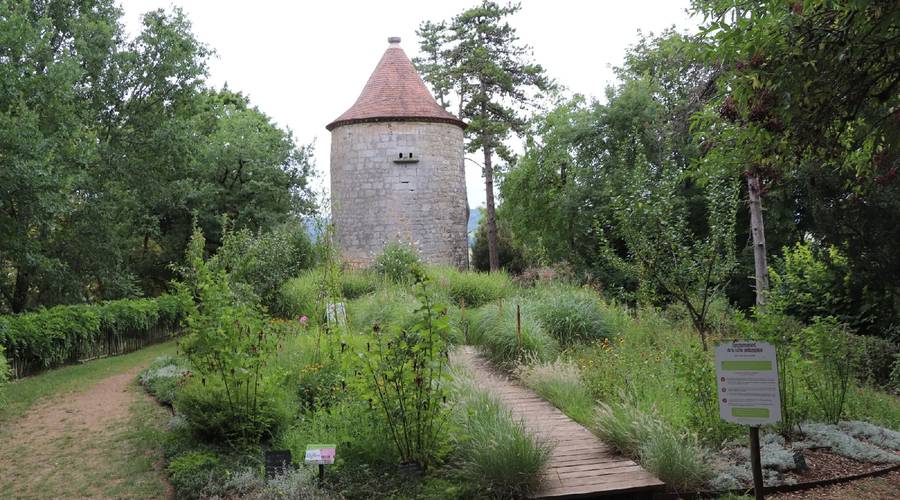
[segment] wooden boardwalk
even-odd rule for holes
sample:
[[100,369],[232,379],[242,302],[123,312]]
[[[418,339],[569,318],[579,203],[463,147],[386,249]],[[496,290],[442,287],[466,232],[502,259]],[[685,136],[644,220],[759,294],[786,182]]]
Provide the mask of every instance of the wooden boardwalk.
[[481,386],[494,392],[507,406],[515,417],[521,419],[529,430],[542,437],[554,446],[542,486],[533,496],[537,498],[578,498],[603,496],[652,498],[654,492],[662,492],[664,484],[633,461],[615,453],[592,433],[530,390],[497,371],[470,346],[461,346],[453,355],[454,362],[468,367]]

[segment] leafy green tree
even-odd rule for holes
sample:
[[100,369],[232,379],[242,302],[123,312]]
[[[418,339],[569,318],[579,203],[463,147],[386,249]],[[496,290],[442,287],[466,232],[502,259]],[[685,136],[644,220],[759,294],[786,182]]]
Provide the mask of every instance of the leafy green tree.
[[449,95],[453,90],[453,81],[450,73],[451,69],[447,56],[448,56],[447,23],[443,22],[436,23],[431,21],[424,21],[419,27],[416,32],[419,38],[420,51],[426,56],[414,58],[413,62],[417,69],[432,86],[437,101],[443,107],[447,108]]
[[794,183],[790,204],[795,219],[831,244],[844,248],[851,261],[892,304],[885,313],[896,318],[896,274],[900,269],[896,257],[883,253],[885,241],[897,241],[896,225],[891,229],[881,222],[898,213],[896,172],[898,128],[893,118],[898,104],[900,29],[895,7],[888,2],[870,1],[839,3],[820,1],[786,3],[770,1],[735,3],[715,0],[695,0],[694,9],[706,18],[701,30],[709,59],[719,62],[725,70],[718,81],[719,92],[700,122],[709,152],[707,165],[747,176],[755,243],[757,288],[762,302],[766,284],[765,235],[761,204],[774,185]]
[[516,240],[531,258],[553,262],[568,261],[603,284],[606,289],[630,298],[638,284],[628,265],[630,256],[618,223],[617,206],[611,201],[621,193],[630,172],[639,168],[657,172],[670,171],[684,180],[675,187],[691,232],[702,235],[708,233],[705,190],[694,176],[687,175],[700,153],[688,120],[709,99],[717,69],[702,62],[701,54],[689,39],[672,31],[656,37],[645,37],[629,50],[624,65],[616,70],[624,83],[607,89],[607,103],[589,102],[578,96],[557,104],[556,108],[532,120],[523,157],[501,178],[502,214],[509,221]]
[[[194,37],[189,21],[179,9],[145,13],[139,35],[128,41],[119,22],[121,13],[110,0],[82,2],[0,2],[0,154],[0,310],[20,311],[30,307],[161,293],[172,276],[169,266],[181,260],[195,216],[208,230],[217,229],[216,218],[224,212],[252,231],[270,228],[310,207],[306,178],[310,175],[311,149],[296,146],[289,132],[278,128],[239,93],[205,90],[207,48]],[[211,250],[219,243],[211,238]]]
[[118,31],[118,11],[111,1],[82,2],[0,2],[0,117],[0,268],[0,290],[8,308],[18,313],[31,305],[37,282],[67,277],[70,272],[64,258],[52,250],[53,244],[58,241],[67,221],[92,195],[92,190],[84,189],[91,179],[84,167],[97,161],[95,115],[86,103],[103,99],[96,83],[104,80],[108,55],[114,45],[113,37]]
[[[554,85],[541,66],[530,61],[530,48],[519,42],[515,29],[505,20],[520,10],[520,4],[501,6],[494,2],[484,0],[477,6],[466,10],[444,25],[431,23],[424,23],[419,30],[427,53],[439,55],[446,63],[447,71],[436,71],[427,67],[423,68],[425,77],[442,95],[444,88],[453,87],[460,101],[460,118],[467,121],[468,152],[482,151],[486,198],[486,218],[491,271],[499,270],[496,213],[494,194],[494,153],[507,162],[511,162],[514,156],[504,143],[512,133],[524,133],[526,122],[520,109],[534,105],[540,94],[554,89]],[[441,33],[443,25],[447,31]]]
[[616,200],[618,207],[616,211],[619,228],[645,293],[649,293],[651,298],[658,292],[663,292],[663,298],[676,301],[685,307],[700,338],[704,351],[708,349],[707,339],[709,328],[707,319],[711,304],[717,297],[730,276],[734,266],[734,222],[737,205],[737,185],[727,177],[711,181],[706,187],[708,223],[705,235],[692,232],[687,216],[688,212],[683,205],[684,199],[676,195],[684,179],[672,169],[657,174],[650,169],[636,168],[624,185],[623,194]]

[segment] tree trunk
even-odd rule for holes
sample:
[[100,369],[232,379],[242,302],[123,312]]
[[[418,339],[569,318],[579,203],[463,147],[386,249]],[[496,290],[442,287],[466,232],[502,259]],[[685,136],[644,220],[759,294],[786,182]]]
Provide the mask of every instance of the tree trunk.
[[484,153],[484,169],[483,173],[485,180],[486,204],[489,259],[491,272],[495,272],[499,270],[499,262],[497,236],[496,216],[493,189],[493,172],[491,159],[492,155],[492,149],[490,145],[490,136],[484,132],[482,135],[482,146]]
[[12,299],[10,305],[12,312],[19,313],[23,311],[27,304],[29,284],[29,273],[20,269],[16,273],[16,277]]
[[758,174],[752,173],[747,176],[751,230],[753,242],[755,275],[756,304],[759,308],[765,305],[765,294],[768,290],[768,270],[767,266],[764,221],[762,207],[761,183]]

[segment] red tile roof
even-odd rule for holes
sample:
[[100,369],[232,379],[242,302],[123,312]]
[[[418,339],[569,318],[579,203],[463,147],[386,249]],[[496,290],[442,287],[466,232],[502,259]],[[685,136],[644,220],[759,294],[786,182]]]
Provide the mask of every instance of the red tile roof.
[[444,109],[436,102],[409,59],[398,43],[392,43],[385,52],[353,106],[325,127],[330,131],[340,126],[355,123],[389,121],[416,121],[452,123],[464,128],[466,124]]

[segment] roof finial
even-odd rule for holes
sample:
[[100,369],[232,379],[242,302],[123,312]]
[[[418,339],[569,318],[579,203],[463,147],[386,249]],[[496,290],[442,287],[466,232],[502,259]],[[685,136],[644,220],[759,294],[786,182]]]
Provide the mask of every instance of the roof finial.
[[397,36],[392,36],[388,38],[388,41],[391,46],[399,46],[400,41],[401,43],[401,38]]

